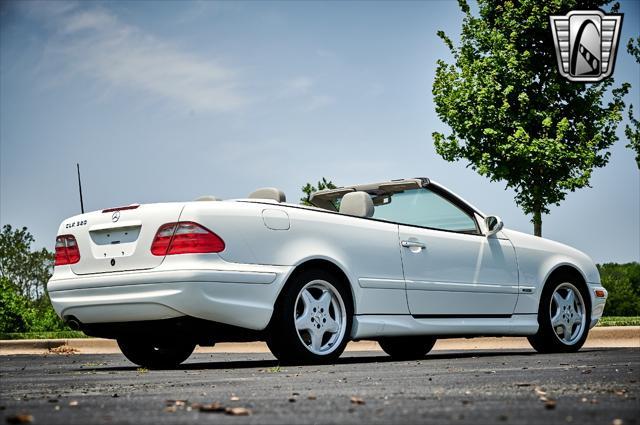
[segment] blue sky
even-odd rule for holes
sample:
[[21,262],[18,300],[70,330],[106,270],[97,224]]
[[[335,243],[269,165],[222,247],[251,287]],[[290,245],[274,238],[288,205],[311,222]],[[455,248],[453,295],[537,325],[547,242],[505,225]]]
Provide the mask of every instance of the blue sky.
[[[260,186],[282,187],[290,200],[298,200],[303,183],[327,176],[340,185],[403,177],[428,176],[454,190],[487,213],[500,214],[508,227],[531,233],[532,227],[502,183],[492,183],[458,163],[447,163],[435,153],[431,132],[447,130],[435,114],[431,91],[436,59],[451,59],[435,32],[441,28],[456,39],[463,18],[455,1],[396,2],[167,2],[47,2],[0,3],[0,223],[28,227],[36,238],[36,245],[52,248],[59,222],[79,211],[74,163],[81,163],[86,210],[135,203],[189,200],[208,193],[223,198],[243,197]],[[543,236],[576,246],[598,261],[640,261],[640,174],[623,138],[613,147],[609,166],[594,173],[590,187],[571,194],[543,220]],[[621,47],[615,70],[616,81],[628,81],[634,86],[627,99],[640,107],[640,67]],[[621,41],[640,35],[640,2],[623,1],[621,10],[625,15]]]

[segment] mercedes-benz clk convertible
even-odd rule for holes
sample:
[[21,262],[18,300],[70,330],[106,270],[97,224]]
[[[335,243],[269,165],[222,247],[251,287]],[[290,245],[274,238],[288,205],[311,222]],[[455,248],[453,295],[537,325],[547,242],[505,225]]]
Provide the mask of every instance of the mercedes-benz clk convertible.
[[47,286],[55,311],[72,327],[92,336],[116,339],[124,355],[133,363],[150,368],[172,368],[189,358],[196,345],[211,346],[217,342],[264,340],[278,360],[288,363],[314,363],[335,361],[350,340],[375,340],[387,354],[398,359],[424,358],[439,338],[486,336],[526,336],[538,352],[566,352],[579,350],[603,312],[607,295],[593,261],[586,254],[560,243],[503,228],[500,217],[486,215],[455,194],[425,177],[351,186],[314,192],[310,207],[286,202],[283,192],[274,188],[258,189],[247,198],[221,201],[209,195],[192,202],[133,205],[91,212],[64,220],[57,235],[54,273]]

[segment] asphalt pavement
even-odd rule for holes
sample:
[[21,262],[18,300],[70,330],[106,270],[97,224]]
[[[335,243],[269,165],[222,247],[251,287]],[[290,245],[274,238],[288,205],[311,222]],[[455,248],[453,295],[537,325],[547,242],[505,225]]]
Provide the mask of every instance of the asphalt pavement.
[[119,354],[85,354],[9,355],[0,357],[0,413],[6,422],[32,419],[32,423],[49,424],[129,423],[134,424],[207,423],[429,423],[478,424],[515,423],[636,424],[640,415],[640,350],[636,348],[587,349],[571,354],[539,355],[528,349],[516,350],[436,351],[419,361],[393,361],[381,352],[346,352],[337,364],[318,366],[282,366],[268,353],[196,353],[176,371],[150,371],[135,367]]

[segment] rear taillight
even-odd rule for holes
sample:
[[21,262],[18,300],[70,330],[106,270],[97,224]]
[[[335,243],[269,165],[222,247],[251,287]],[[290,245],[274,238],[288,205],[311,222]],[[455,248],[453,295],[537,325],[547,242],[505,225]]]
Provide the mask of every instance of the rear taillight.
[[225,250],[225,243],[219,236],[202,226],[193,222],[179,222],[177,223],[168,223],[161,226],[158,230],[151,247],[151,254],[158,256],[194,253],[216,253]]
[[55,255],[55,266],[79,263],[80,258],[80,254],[76,239],[71,235],[61,235],[56,238]]

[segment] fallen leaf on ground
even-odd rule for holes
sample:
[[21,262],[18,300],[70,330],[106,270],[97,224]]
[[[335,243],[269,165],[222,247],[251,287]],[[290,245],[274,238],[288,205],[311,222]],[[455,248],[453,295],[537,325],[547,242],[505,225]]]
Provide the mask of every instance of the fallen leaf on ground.
[[75,407],[73,406],[78,406],[79,402],[77,400],[73,400],[69,402],[69,406]]
[[56,347],[48,349],[49,353],[58,354],[74,354],[78,352],[79,350],[75,348],[71,347],[67,345],[63,345]]
[[367,403],[362,399],[362,398],[354,396],[353,395],[350,399],[350,400],[352,404],[363,405]]
[[16,415],[8,416],[6,419],[7,423],[12,424],[25,424],[33,422],[33,416],[29,414],[18,414]]
[[238,396],[232,395],[230,398],[231,401],[238,401],[241,399]]
[[163,411],[169,413],[173,413],[177,411],[177,407],[175,405],[171,405],[164,408]]
[[251,415],[251,410],[247,408],[243,407],[230,407],[226,408],[225,413],[229,415],[240,416],[247,416]]
[[545,396],[546,394],[546,392],[540,387],[536,386],[534,389],[534,392],[539,396]]
[[556,400],[552,399],[547,399],[544,404],[545,404],[545,408],[551,410],[551,409],[555,409],[557,403]]
[[317,398],[317,396],[313,394],[309,394],[307,398],[310,400],[316,400]]
[[213,402],[213,403],[201,405],[199,406],[199,410],[202,412],[223,412],[227,409],[219,403],[217,402]]

